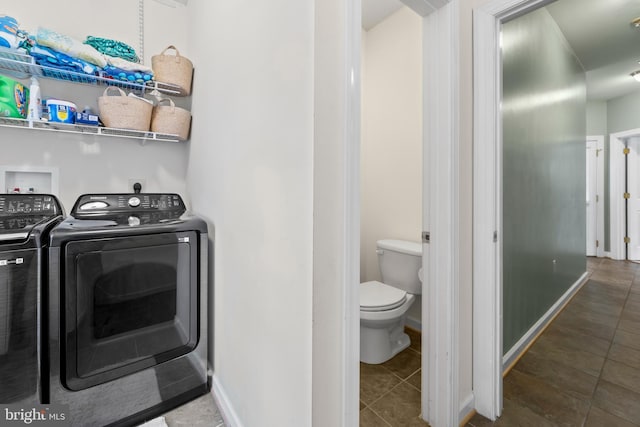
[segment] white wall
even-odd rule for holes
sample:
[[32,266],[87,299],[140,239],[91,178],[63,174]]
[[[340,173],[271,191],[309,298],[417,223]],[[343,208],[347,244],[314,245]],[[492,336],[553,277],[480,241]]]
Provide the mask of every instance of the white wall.
[[[145,191],[177,192],[185,195],[185,178],[189,143],[175,143],[150,142],[143,145],[139,140],[89,136],[17,129],[0,128],[0,166],[13,166],[51,167],[59,169],[60,185],[59,195],[67,212],[80,194],[90,192],[129,192],[129,178],[145,179]],[[108,5],[100,4],[98,13],[93,7],[66,7],[62,14],[60,4],[42,0],[31,2],[15,2],[1,11],[14,17],[21,23],[21,27],[34,32],[39,24],[83,41],[87,35],[101,36],[121,40],[138,50],[138,2],[129,0],[115,0]],[[180,52],[187,56],[187,9],[174,9],[146,0],[145,16],[146,40],[145,56],[156,54],[170,44],[186,47]],[[97,99],[105,88],[69,84],[47,79],[39,79],[43,97],[55,97],[73,101],[81,108],[88,104],[97,112]],[[189,99],[177,99],[179,104],[188,103]]]
[[12,166],[57,169],[59,173],[59,197],[68,214],[79,195],[86,193],[107,192],[123,192],[132,191],[129,185],[129,178],[144,179],[145,183],[144,191],[153,192],[174,192],[185,195],[185,175],[187,160],[187,148],[186,144],[160,143],[150,143],[143,145],[138,140],[78,135],[60,133],[0,128],[0,166]]
[[[376,251],[376,240],[388,238],[421,241],[422,226],[422,18],[407,7],[403,7],[367,32],[363,32],[361,173],[362,178],[361,235],[361,281],[381,280]],[[419,325],[421,318],[421,298],[417,298],[409,313],[413,325]]]
[[[138,0],[113,0],[108,3],[90,2],[72,6],[58,4],[44,0],[36,0],[29,2],[13,2],[2,9],[2,13],[17,18],[21,28],[33,33],[41,26],[70,36],[82,42],[88,35],[116,39],[128,44],[140,54],[139,35]],[[176,46],[184,56],[189,56],[189,46],[187,42],[187,8],[172,8],[150,0],[144,0],[144,22],[145,30],[144,63],[150,65],[151,56],[159,53],[170,45]]]
[[210,277],[214,285],[214,386],[226,404],[227,417],[245,426],[303,426],[311,424],[312,373],[313,128],[314,0],[276,0],[268,2],[250,2],[233,0],[212,2],[195,0],[189,3],[190,28],[189,35],[192,60],[197,66],[194,84],[193,121],[188,180],[194,210],[207,219],[215,236],[215,264]]

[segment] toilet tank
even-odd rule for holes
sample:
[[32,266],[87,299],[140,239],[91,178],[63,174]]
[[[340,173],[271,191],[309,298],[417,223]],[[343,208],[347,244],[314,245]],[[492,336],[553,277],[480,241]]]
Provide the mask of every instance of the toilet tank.
[[377,241],[377,248],[378,260],[383,283],[396,287],[412,294],[421,294],[422,288],[422,283],[417,274],[422,266],[422,244],[418,242],[386,239]]

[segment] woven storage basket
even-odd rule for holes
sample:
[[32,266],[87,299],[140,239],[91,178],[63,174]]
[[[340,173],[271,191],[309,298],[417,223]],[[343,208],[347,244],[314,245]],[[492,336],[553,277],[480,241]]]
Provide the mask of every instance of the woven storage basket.
[[[171,45],[166,48],[158,55],[152,56],[152,68],[154,72],[154,79],[159,82],[167,83],[179,86],[185,95],[189,95],[191,91],[191,87],[193,72],[193,65],[191,61],[185,57],[181,56],[177,48]],[[170,49],[175,50],[175,55],[169,55],[165,53]]]
[[[191,115],[188,110],[175,106],[174,102],[170,99],[164,99],[159,101],[157,105],[153,109],[151,121],[151,131],[158,133],[178,135],[181,140],[185,140],[188,139],[191,120]],[[163,101],[168,101],[171,105],[160,105]]]
[[[112,86],[108,86],[105,90],[102,96],[98,98],[99,114],[100,118],[105,126],[114,128],[125,129],[129,129],[141,131],[149,131],[153,106],[151,103],[131,96],[127,96],[124,91],[119,88]],[[119,96],[109,96],[108,91],[115,89],[119,92]]]

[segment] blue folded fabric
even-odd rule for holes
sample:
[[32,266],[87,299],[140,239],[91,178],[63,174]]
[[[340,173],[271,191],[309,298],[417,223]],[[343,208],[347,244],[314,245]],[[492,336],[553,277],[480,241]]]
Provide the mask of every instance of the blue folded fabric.
[[36,44],[30,51],[30,54],[38,65],[58,68],[64,70],[94,75],[99,71],[99,67],[96,66],[81,59],[72,57],[44,46]]
[[138,71],[129,71],[125,70],[109,65],[103,68],[105,74],[117,80],[119,80],[134,83],[144,84],[149,81],[153,80],[153,76],[154,75]]
[[0,15],[0,47],[4,47],[14,49],[18,47],[19,41],[17,35],[19,27],[18,23],[16,19],[10,16],[6,15]]

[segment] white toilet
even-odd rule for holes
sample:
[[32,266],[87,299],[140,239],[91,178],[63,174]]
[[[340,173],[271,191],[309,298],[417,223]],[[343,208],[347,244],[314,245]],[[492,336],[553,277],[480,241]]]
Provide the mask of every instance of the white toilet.
[[415,295],[421,294],[422,284],[419,275],[422,264],[422,243],[399,240],[378,240],[377,245],[377,251],[380,270],[383,282],[373,281],[360,283],[360,361],[369,364],[379,364],[388,360],[409,346],[410,338],[404,331],[406,316],[408,310],[415,300]]

